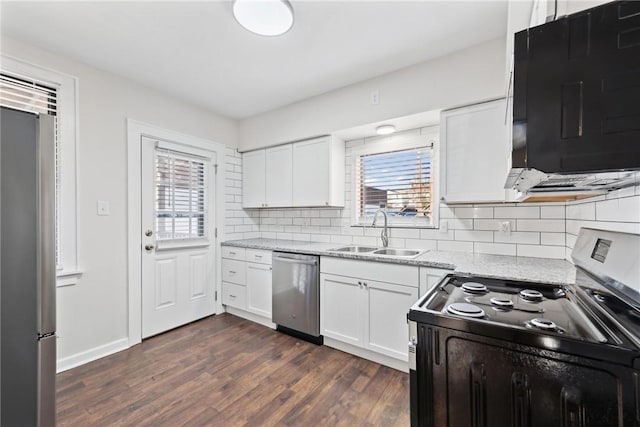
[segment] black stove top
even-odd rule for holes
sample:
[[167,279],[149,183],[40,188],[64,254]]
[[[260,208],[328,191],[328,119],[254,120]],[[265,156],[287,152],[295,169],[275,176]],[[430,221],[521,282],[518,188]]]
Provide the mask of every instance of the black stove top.
[[414,314],[422,312],[435,316],[442,316],[470,322],[479,322],[485,325],[519,330],[533,333],[596,343],[619,342],[607,334],[598,321],[591,316],[573,287],[505,280],[472,276],[448,275],[439,285],[412,307]]

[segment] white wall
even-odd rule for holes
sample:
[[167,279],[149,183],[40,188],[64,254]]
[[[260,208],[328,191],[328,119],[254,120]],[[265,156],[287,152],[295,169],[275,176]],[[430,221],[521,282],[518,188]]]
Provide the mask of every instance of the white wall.
[[[58,359],[62,364],[79,362],[84,358],[109,349],[127,337],[127,277],[126,166],[126,118],[131,118],[161,127],[211,140],[235,147],[238,139],[236,122],[195,107],[122,78],[3,36],[1,48],[3,53],[45,67],[77,77],[79,90],[78,120],[79,124],[78,147],[78,202],[80,267],[83,273],[76,285],[58,288]],[[96,203],[97,199],[110,201],[111,216],[96,216]]]
[[[432,110],[448,108],[504,96],[505,92],[505,38],[500,38],[375,78],[336,90],[256,116],[241,121],[239,148],[244,151],[325,134],[357,126]],[[379,90],[379,105],[369,105],[369,95],[372,90]]]

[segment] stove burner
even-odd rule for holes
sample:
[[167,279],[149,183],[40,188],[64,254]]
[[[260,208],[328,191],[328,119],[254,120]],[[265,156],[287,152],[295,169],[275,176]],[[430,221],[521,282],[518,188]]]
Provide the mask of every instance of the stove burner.
[[544,330],[557,330],[558,328],[556,324],[552,321],[548,319],[540,318],[535,318],[530,321],[531,325],[539,329]]
[[483,284],[475,282],[466,282],[461,285],[461,287],[465,292],[474,293],[482,293],[487,292],[487,287]]
[[481,318],[485,317],[485,312],[479,307],[475,305],[466,303],[454,303],[447,306],[446,311],[451,314],[460,316],[464,317],[477,318]]
[[494,297],[490,299],[491,304],[501,308],[513,308],[514,304],[511,300],[510,300],[506,298]]
[[542,301],[544,298],[542,293],[538,291],[529,289],[525,289],[519,292],[519,294],[522,299],[529,301],[536,301],[534,302]]

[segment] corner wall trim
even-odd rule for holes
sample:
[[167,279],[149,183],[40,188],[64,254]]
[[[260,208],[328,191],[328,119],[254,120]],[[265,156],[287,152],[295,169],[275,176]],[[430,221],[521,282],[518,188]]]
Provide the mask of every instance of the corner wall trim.
[[58,360],[56,372],[59,373],[104,357],[127,349],[129,349],[128,338],[126,337],[93,348]]

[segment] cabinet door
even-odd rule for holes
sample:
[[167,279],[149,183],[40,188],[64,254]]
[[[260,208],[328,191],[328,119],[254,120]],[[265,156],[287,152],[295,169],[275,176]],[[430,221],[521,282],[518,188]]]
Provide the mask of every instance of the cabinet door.
[[293,144],[293,206],[324,206],[329,205],[330,197],[330,180],[331,176],[330,155],[330,137],[325,137],[307,141],[299,142]]
[[419,295],[422,296],[426,294],[432,287],[439,283],[439,282],[445,275],[454,272],[451,270],[435,268],[420,267],[420,290]]
[[365,281],[365,289],[366,307],[364,331],[365,335],[365,347],[376,352],[405,361],[408,359],[407,333],[408,335],[407,314],[410,307],[418,299],[418,288],[371,281]]
[[266,207],[286,207],[292,205],[292,145],[288,144],[272,148],[266,149],[266,171],[264,179],[266,183],[265,198]]
[[272,266],[264,264],[246,263],[246,310],[271,319],[272,307]]
[[363,298],[364,290],[362,284],[356,279],[325,274],[321,274],[321,327],[322,335],[356,346],[362,346],[363,338]]
[[511,145],[508,140],[509,127],[505,121],[506,107],[505,100],[498,100],[450,111],[443,112],[441,118],[441,186],[442,200],[446,203],[491,202],[504,202],[506,197],[504,186],[508,172]]
[[243,207],[249,208],[254,207],[264,207],[265,201],[265,150],[259,150],[250,152],[243,153]]

